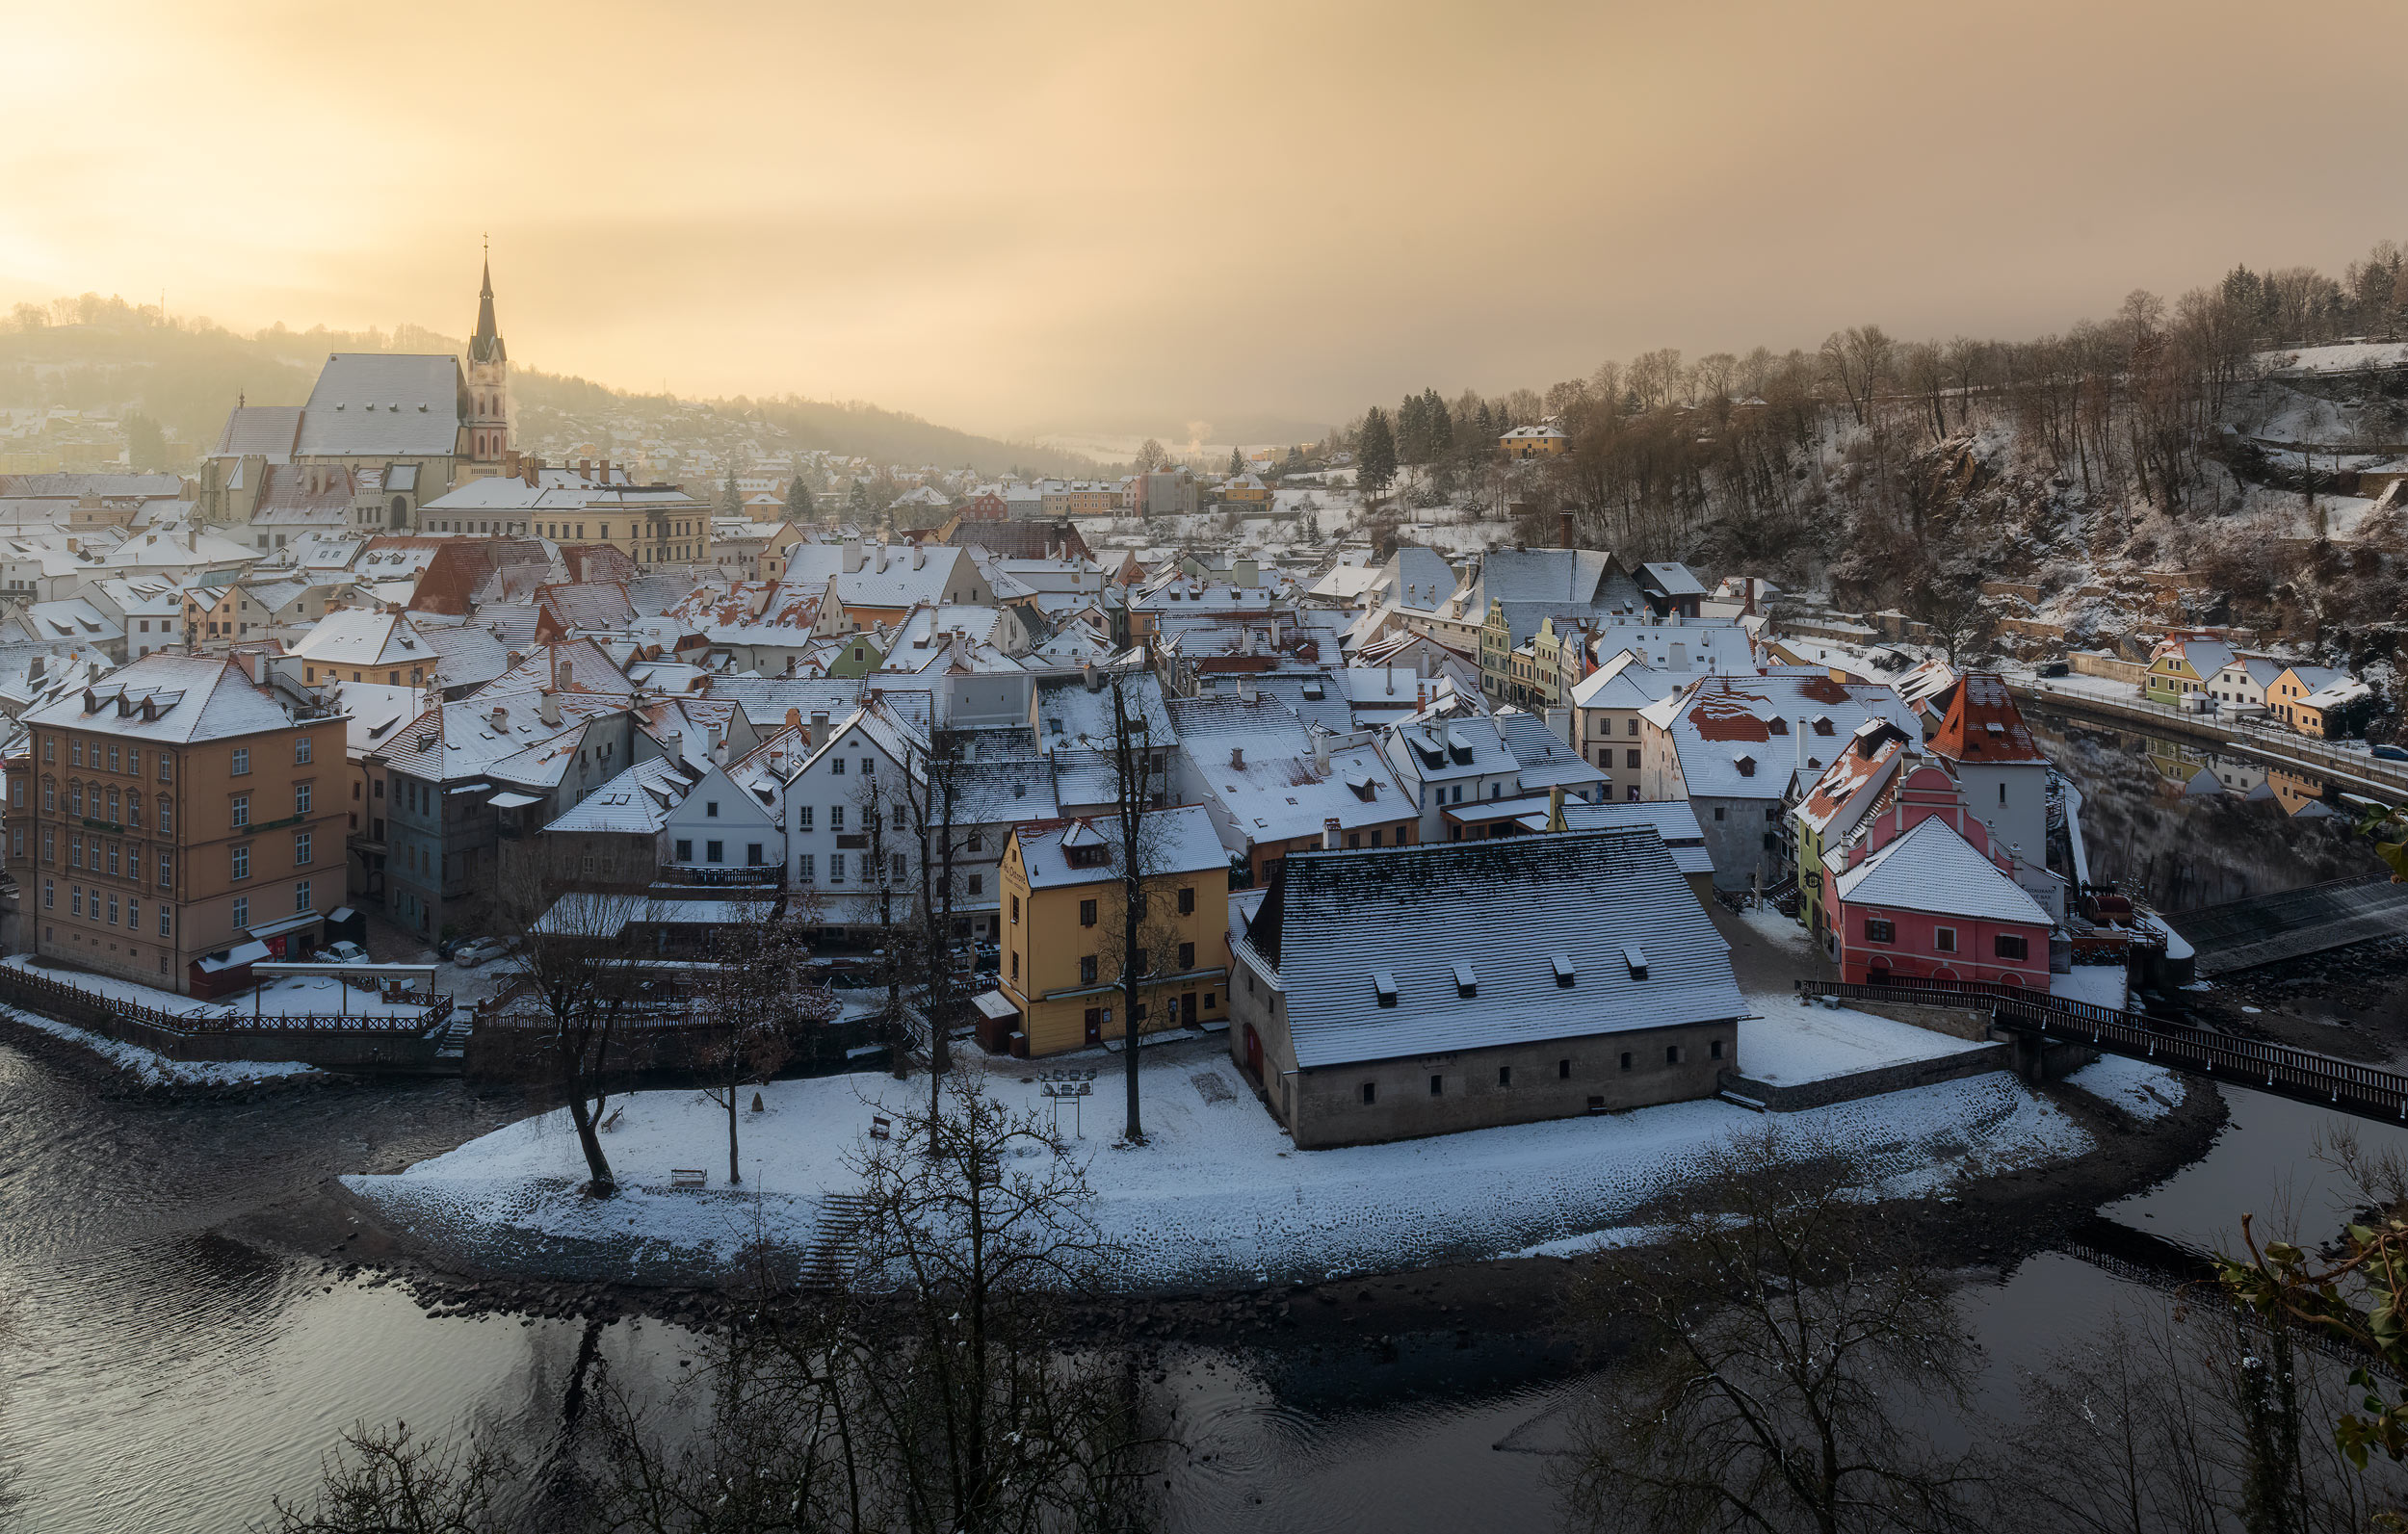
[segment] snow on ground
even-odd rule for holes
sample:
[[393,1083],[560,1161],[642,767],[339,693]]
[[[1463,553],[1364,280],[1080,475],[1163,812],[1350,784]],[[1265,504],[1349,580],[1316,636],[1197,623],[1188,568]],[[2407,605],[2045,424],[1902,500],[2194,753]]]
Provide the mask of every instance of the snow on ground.
[[[1138,1150],[1113,1147],[1116,1089],[1086,1100],[1085,1154],[1100,1224],[1127,1254],[1114,1269],[1130,1288],[1188,1287],[1326,1276],[1498,1256],[1614,1228],[1646,1203],[1675,1192],[1698,1153],[1766,1120],[1714,1099],[1374,1146],[1296,1152],[1219,1049],[1202,1044],[1147,1053],[1144,1104],[1150,1144]],[[825,1194],[857,1186],[842,1159],[868,1131],[873,1112],[908,1113],[926,1102],[927,1079],[858,1075],[777,1082],[762,1090],[767,1111],[744,1118],[745,1191],[725,1190],[725,1114],[695,1091],[650,1092],[624,1099],[623,1118],[604,1141],[623,1191],[607,1202],[583,1198],[584,1163],[563,1111],[523,1120],[394,1176],[348,1176],[344,1183],[389,1222],[458,1262],[491,1271],[592,1279],[694,1280],[718,1267],[757,1231],[792,1250],[808,1244]],[[1869,1171],[1895,1191],[1932,1190],[1960,1170],[2049,1161],[2084,1153],[2092,1143],[2074,1123],[2002,1072],[1773,1118],[1803,1155],[1836,1142],[1865,1157]],[[974,1059],[1006,1104],[1044,1112],[1036,1085]],[[670,1191],[670,1171],[709,1168],[709,1189]]]
[[317,1075],[316,1068],[301,1062],[190,1062],[174,1060],[150,1051],[19,1008],[0,1006],[0,1016],[90,1051],[128,1070],[145,1083],[168,1082],[190,1085],[223,1086],[252,1081]]
[[2128,1001],[2126,973],[2120,965],[2076,965],[2067,974],[2052,974],[2051,992],[2053,996],[2118,1010],[2125,1009]]
[[1764,1016],[1740,1023],[1736,1070],[1741,1077],[1773,1085],[1790,1085],[1965,1053],[1984,1046],[1904,1023],[1845,1008],[1837,1011],[1803,1004],[1794,998],[1750,997],[1749,1001]]
[[2064,1077],[2065,1083],[2086,1091],[2146,1122],[2161,1118],[2184,1101],[2186,1092],[2179,1074],[2142,1061],[2112,1055],[2102,1055],[2097,1061]]
[[1812,957],[1817,951],[1813,934],[1796,919],[1783,914],[1776,908],[1761,905],[1742,914],[1740,919],[1754,932],[1775,946],[1803,957]]
[[[187,996],[92,973],[36,965],[27,953],[0,957],[2,964],[111,1000],[197,1019],[253,1015],[255,995],[249,990],[214,1001]],[[256,1011],[270,1015],[419,1014],[424,1007],[386,1001],[369,992],[348,987],[334,976],[300,976],[277,979],[258,989]]]

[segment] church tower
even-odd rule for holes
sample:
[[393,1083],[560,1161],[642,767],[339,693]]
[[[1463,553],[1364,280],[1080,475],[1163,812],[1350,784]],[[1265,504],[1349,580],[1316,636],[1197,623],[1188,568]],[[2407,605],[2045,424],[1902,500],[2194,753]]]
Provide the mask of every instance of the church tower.
[[506,348],[497,328],[488,255],[485,261],[476,329],[469,344],[467,377],[470,399],[466,477],[484,477],[498,474],[510,438],[509,375]]

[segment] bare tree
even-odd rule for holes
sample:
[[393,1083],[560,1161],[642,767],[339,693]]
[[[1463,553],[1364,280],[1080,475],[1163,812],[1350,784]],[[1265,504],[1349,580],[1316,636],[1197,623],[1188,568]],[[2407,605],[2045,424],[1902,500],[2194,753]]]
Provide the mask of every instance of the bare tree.
[[955,859],[966,852],[969,828],[957,824],[967,768],[966,754],[958,732],[934,730],[926,749],[914,748],[901,786],[905,831],[916,852],[919,907],[922,919],[922,952],[926,965],[926,1007],[929,1029],[930,1111],[937,1111],[939,1079],[952,1068],[947,1025],[961,948],[955,935]]
[[1153,816],[1158,752],[1140,690],[1128,671],[1115,669],[1109,680],[1112,708],[1112,733],[1106,747],[1112,770],[1115,818],[1112,852],[1118,887],[1120,981],[1122,993],[1126,1110],[1125,1138],[1131,1144],[1144,1143],[1140,1106],[1139,1029],[1147,980],[1146,958],[1147,887],[1159,856]]
[[804,933],[815,924],[816,893],[803,890],[790,903],[769,887],[752,887],[744,898],[744,914],[713,930],[711,963],[702,984],[698,1011],[709,1032],[700,1062],[708,1094],[728,1115],[729,1183],[740,1184],[739,1128],[744,1092],[769,1080],[792,1058],[799,1031],[831,1021],[841,1008],[826,988],[808,979],[806,966],[811,950]]
[[506,1512],[517,1472],[516,1464],[484,1436],[473,1436],[465,1449],[450,1449],[417,1436],[404,1421],[387,1431],[357,1427],[344,1436],[345,1454],[323,1465],[321,1488],[314,1502],[304,1507],[275,1499],[272,1528],[277,1534],[499,1534],[521,1525]]
[[1835,1147],[1791,1146],[1770,1127],[1712,1152],[1662,1244],[1604,1252],[1572,1297],[1574,1323],[1597,1339],[1644,1328],[1644,1344],[1604,1378],[1562,1481],[1572,1511],[1595,1529],[1818,1530],[1950,1528],[1976,1490],[1971,1457],[1937,1450],[1924,1427],[1932,1409],[1965,1405],[1976,1361],[1952,1313],[1946,1277],[1933,1267],[1893,1258],[1860,1171]]
[[523,891],[524,897],[506,904],[539,914],[521,924],[512,956],[519,990],[538,1008],[547,1033],[550,1083],[565,1103],[589,1169],[588,1191],[599,1197],[616,1192],[616,1183],[598,1137],[598,1125],[617,1079],[619,1034],[641,1001],[636,954],[627,933],[651,911],[650,902],[641,897],[588,892],[563,893],[546,908],[539,895]]
[[881,1023],[893,1051],[897,1075],[903,1071],[905,1033],[902,990],[917,937],[910,916],[906,823],[907,804],[904,787],[872,771],[858,776],[851,799],[858,825],[860,887],[876,901],[879,967],[887,994]]

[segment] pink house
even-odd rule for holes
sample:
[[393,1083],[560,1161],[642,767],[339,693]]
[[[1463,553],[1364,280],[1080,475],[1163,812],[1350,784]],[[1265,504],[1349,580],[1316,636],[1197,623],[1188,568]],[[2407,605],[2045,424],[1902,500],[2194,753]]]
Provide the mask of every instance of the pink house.
[[2050,988],[2049,941],[2054,923],[2046,910],[2017,884],[1981,821],[1971,816],[1950,788],[1945,797],[1922,782],[1925,768],[1911,774],[1895,803],[1873,819],[1861,844],[1848,849],[1845,868],[1832,880],[1843,980],[1851,983],[1998,982]]

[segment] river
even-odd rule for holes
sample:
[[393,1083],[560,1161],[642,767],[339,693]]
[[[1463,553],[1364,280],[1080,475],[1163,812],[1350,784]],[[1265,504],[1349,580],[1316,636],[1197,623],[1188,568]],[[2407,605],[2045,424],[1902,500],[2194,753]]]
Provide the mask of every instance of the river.
[[[0,1043],[0,1295],[11,1326],[0,1360],[0,1460],[21,1498],[20,1527],[45,1534],[225,1534],[267,1513],[270,1496],[304,1495],[346,1426],[402,1419],[432,1433],[484,1420],[534,1442],[555,1430],[582,1347],[594,1347],[624,1381],[673,1380],[694,1339],[669,1324],[430,1316],[392,1286],[337,1279],[322,1261],[273,1255],[214,1233],[228,1218],[307,1193],[327,1171],[399,1164],[443,1149],[511,1116],[515,1106],[441,1083],[263,1093],[255,1102],[171,1104],[94,1095],[90,1078],[44,1052]],[[1555,1526],[1547,1471],[1579,1383],[1541,1341],[1503,1337],[1460,1345],[1452,1333],[1394,1346],[1186,1348],[1171,1363],[1183,1446],[1171,1495],[1175,1526],[1199,1530],[1322,1531]],[[2146,744],[2053,731],[2051,741],[2098,810],[2085,819],[2101,863],[2153,880],[2150,894],[2244,895],[2350,871],[2355,851],[2330,819],[2254,808],[2250,792],[2134,790],[2130,775],[2149,769]],[[2227,1091],[2232,1120],[2209,1153],[2157,1187],[2108,1205],[2103,1216],[2136,1231],[2205,1247],[2228,1235],[2241,1210],[2327,1210],[2335,1197],[2311,1156],[2333,1115],[2244,1091]],[[1965,1311],[1989,1358],[1987,1392],[2003,1400],[2017,1371],[2091,1330],[2111,1306],[2163,1301],[2072,1257],[2048,1254],[1968,1290]],[[2246,832],[2224,848],[2186,846],[2184,831],[2239,826]],[[2408,1146],[2408,1135],[2376,1126],[2369,1136]]]

